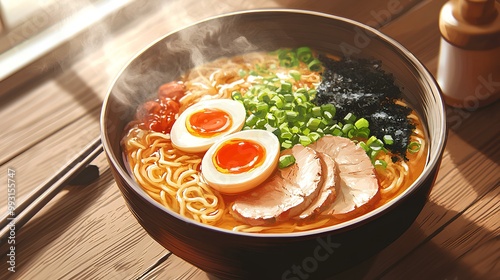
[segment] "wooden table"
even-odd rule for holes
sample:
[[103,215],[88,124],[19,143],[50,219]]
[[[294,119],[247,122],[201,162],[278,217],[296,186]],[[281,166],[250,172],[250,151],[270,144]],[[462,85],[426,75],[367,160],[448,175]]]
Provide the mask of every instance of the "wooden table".
[[[357,1],[355,7],[350,0],[314,1],[257,0],[249,1],[221,0],[217,1],[174,0],[161,2],[155,1],[143,2],[138,9],[125,11],[126,22],[118,27],[101,26],[98,33],[70,44],[72,55],[41,75],[0,97],[0,150],[1,198],[0,205],[2,216],[7,210],[7,177],[9,170],[15,170],[16,203],[21,203],[35,187],[48,179],[72,157],[99,135],[99,115],[104,95],[113,78],[129,59],[152,41],[168,32],[207,17],[238,10],[275,7],[308,9],[347,17],[374,26],[400,42],[411,51],[435,74],[439,47],[438,13],[445,0],[375,0]],[[449,137],[438,177],[425,208],[408,231],[391,245],[375,256],[340,275],[335,279],[500,279],[499,205],[500,157],[499,133],[500,109],[498,102],[485,108],[448,109]],[[21,229],[15,233],[15,274],[9,271],[9,244],[3,239],[1,246],[0,279],[210,279],[207,274],[169,253],[145,233],[127,208],[110,173],[103,153],[92,162],[100,168],[101,177],[89,186],[71,186],[62,191]],[[45,65],[35,64],[28,71],[38,71]]]

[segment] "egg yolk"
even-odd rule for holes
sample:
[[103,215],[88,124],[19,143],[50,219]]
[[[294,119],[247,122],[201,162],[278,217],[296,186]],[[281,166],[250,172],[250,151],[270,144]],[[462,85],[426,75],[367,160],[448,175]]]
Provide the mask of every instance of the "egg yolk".
[[249,171],[263,164],[265,160],[266,154],[265,148],[256,142],[244,139],[230,139],[220,145],[220,146],[215,152],[213,158],[213,163],[219,172],[229,174],[237,174]]
[[228,130],[232,126],[232,121],[231,117],[228,113],[224,111],[219,109],[209,108],[205,108],[201,110],[196,112],[195,112],[189,116],[186,120],[186,127],[191,134],[196,136],[203,137],[213,137]]

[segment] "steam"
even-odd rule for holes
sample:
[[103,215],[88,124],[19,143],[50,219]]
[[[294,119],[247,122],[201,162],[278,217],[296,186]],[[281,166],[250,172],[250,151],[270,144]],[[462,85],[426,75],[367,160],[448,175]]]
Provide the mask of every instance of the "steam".
[[235,26],[236,17],[231,17],[211,20],[190,26],[168,35],[142,53],[128,65],[115,84],[113,90],[114,100],[118,102],[110,109],[117,113],[116,116],[123,116],[126,120],[131,114],[131,108],[135,108],[146,100],[154,98],[158,87],[162,84],[179,79],[181,75],[192,68],[209,62],[221,57],[235,55],[258,50],[260,49],[244,36]]
[[229,56],[257,50],[258,48],[236,30],[233,26],[235,19],[227,19],[221,20],[213,20],[197,25],[192,26],[179,32],[179,39],[174,41],[170,41],[166,43],[166,49],[172,52],[190,52],[190,60],[187,64],[195,66],[201,65],[223,56]]
[[[120,118],[120,122],[114,122],[123,125],[131,118],[138,106],[148,100],[155,98],[159,86],[165,83],[178,80],[182,74],[196,66],[202,65],[222,57],[229,57],[250,52],[269,50],[273,50],[277,48],[276,44],[294,41],[288,40],[287,31],[282,31],[285,25],[281,24],[274,25],[267,15],[262,18],[243,13],[234,15],[217,17],[202,21],[196,24],[188,25],[193,19],[182,13],[186,13],[184,9],[176,9],[174,5],[167,14],[176,12],[175,19],[192,19],[186,21],[186,27],[171,33],[159,40],[139,54],[120,74],[113,86],[107,108],[113,118]],[[108,132],[110,134],[119,135],[122,131]],[[120,130],[119,124],[116,129]],[[175,26],[179,25],[178,21]]]

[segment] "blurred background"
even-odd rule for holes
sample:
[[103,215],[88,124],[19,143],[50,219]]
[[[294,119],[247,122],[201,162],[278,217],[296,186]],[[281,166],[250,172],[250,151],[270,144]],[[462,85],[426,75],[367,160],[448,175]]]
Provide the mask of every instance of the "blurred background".
[[176,1],[162,1],[150,0],[146,1],[130,0],[0,0],[0,94],[5,93],[26,81],[33,78],[53,68],[55,64],[66,64],[68,58],[100,45],[118,29],[125,26],[132,21],[148,13],[152,7],[159,7],[163,4]]
[[[371,1],[359,1],[363,9],[350,9],[351,1],[258,0],[250,2],[241,0],[232,1],[226,0],[214,1],[169,0],[0,0],[0,96],[47,71],[57,69],[63,69],[89,52],[97,48],[114,50],[110,52],[125,52],[127,59],[157,38],[169,32],[198,20],[223,13],[256,8],[295,8],[318,11],[342,16],[356,20],[378,28],[417,5],[422,1],[408,0],[389,0],[387,10],[396,9],[397,13],[387,15],[379,12],[376,4]],[[126,30],[139,29],[137,25],[141,25],[148,16],[150,21],[147,34],[141,33],[142,44],[128,41],[118,45],[115,39]],[[124,62],[117,60],[116,53],[105,54],[109,59],[105,69],[117,72]],[[439,0],[435,6],[438,7],[446,1]],[[175,20],[171,20],[171,14],[175,13]],[[198,5],[196,9],[185,8]]]

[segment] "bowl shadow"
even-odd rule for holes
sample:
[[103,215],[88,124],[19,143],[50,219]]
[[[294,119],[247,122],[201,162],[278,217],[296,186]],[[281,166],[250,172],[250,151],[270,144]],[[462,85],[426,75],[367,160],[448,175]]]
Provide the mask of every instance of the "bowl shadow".
[[[491,270],[479,271],[466,262],[471,255],[482,255],[483,250],[489,250],[480,246],[476,248],[472,247],[463,253],[451,252],[442,244],[438,244],[434,237],[441,234],[440,239],[446,239],[452,242],[462,237],[450,229],[464,229],[469,233],[474,233],[474,236],[468,236],[471,240],[478,236],[493,242],[496,237],[495,233],[477,225],[472,221],[464,217],[461,213],[449,210],[432,202],[428,202],[421,215],[403,235],[379,253],[340,273],[328,278],[318,278],[314,276],[314,272],[300,271],[296,270],[294,274],[281,278],[291,280],[315,279],[328,280],[363,280],[376,279],[399,280],[404,274],[404,279],[412,280],[429,279],[457,280],[462,279],[495,279],[495,272],[494,251],[490,249]],[[432,215],[441,216],[453,216],[450,220],[430,234],[426,233],[421,221],[425,218],[426,209],[432,209]],[[222,280],[217,277],[206,273],[207,278],[211,280]],[[409,249],[404,252],[399,252],[403,246]],[[393,258],[394,253],[402,255],[397,259]],[[496,251],[497,259],[500,257],[500,253]],[[409,247],[408,243],[415,244]],[[408,266],[412,270],[407,270]]]

